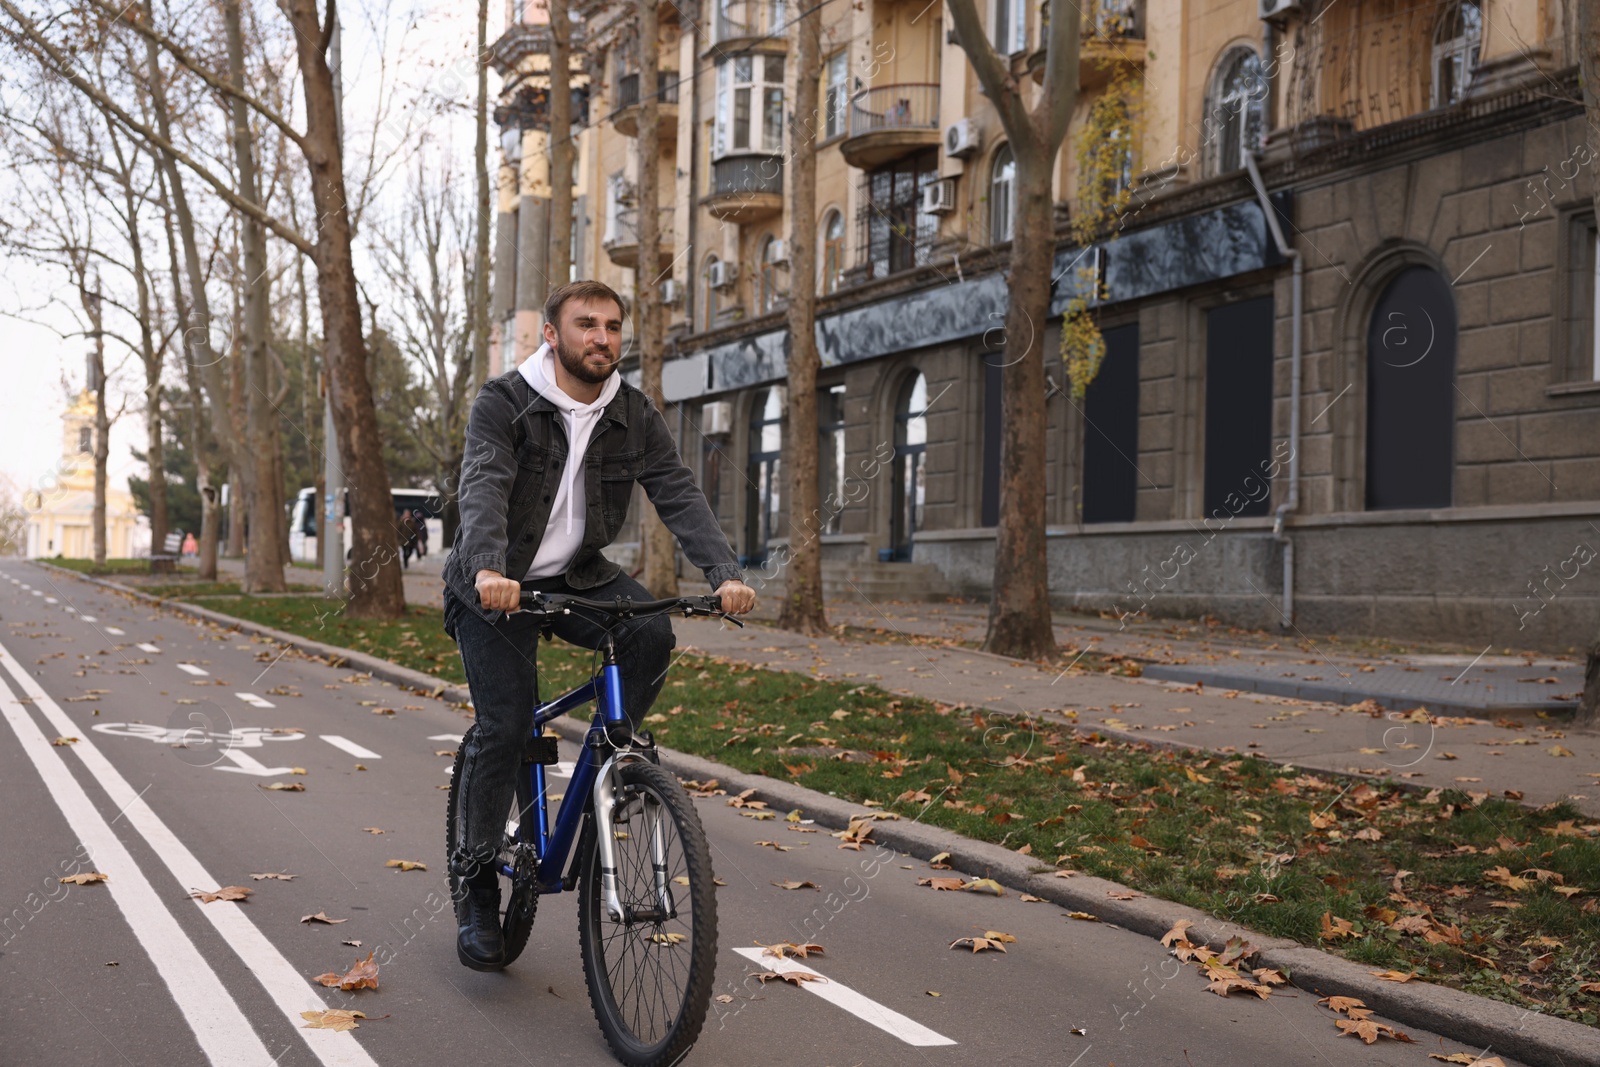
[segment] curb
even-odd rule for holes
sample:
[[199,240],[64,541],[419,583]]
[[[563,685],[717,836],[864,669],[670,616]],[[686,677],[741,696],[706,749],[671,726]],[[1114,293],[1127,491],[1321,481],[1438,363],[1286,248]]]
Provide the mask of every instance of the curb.
[[[1457,1041],[1535,1064],[1559,1064],[1563,1067],[1600,1067],[1600,1036],[1594,1028],[1426,982],[1400,984],[1379,980],[1364,966],[1287,939],[1269,937],[1187,906],[1144,896],[1129,900],[1112,899],[1108,893],[1131,891],[1121,884],[1083,874],[1064,880],[1040,873],[1040,864],[1009,850],[915,821],[885,820],[873,824],[873,835],[882,843],[923,860],[945,851],[954,870],[979,871],[1003,884],[1070,909],[1089,912],[1106,924],[1158,939],[1180,920],[1188,920],[1195,935],[1209,944],[1239,935],[1259,948],[1259,965],[1281,969],[1296,987],[1318,996],[1355,996],[1380,1015],[1397,1023],[1428,1029]],[[124,585],[34,560],[38,566],[232,629],[263,636],[339,666],[350,666],[411,691],[461,705],[470,705],[469,690],[372,656],[319,642],[187,603],[156,597]],[[714,778],[734,792],[754,788],[775,807],[802,808],[821,824],[843,829],[863,807],[792,783],[736,770],[711,760],[662,747],[659,751],[663,765],[684,778]],[[581,740],[587,729],[583,723],[566,716],[550,724],[568,740]]]

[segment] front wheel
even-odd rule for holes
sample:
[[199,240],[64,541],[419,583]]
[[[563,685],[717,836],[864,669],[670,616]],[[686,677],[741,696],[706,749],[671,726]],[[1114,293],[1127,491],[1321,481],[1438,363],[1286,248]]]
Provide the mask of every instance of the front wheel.
[[620,921],[607,914],[600,874],[598,847],[591,847],[582,859],[579,910],[580,944],[586,982],[597,1021],[617,1060],[634,1067],[676,1063],[695,1043],[707,1013],[713,982],[717,939],[714,888],[709,846],[691,800],[670,773],[653,764],[629,762],[619,768],[621,782],[610,827],[596,824],[596,832],[612,832],[616,851],[618,895],[626,913]]

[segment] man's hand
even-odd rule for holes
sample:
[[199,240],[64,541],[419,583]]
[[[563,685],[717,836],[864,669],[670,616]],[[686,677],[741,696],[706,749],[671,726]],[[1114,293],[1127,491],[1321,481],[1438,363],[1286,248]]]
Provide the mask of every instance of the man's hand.
[[474,581],[481,605],[486,609],[514,612],[520,609],[521,584],[515,580],[507,578],[492,570],[485,569],[478,572]]
[[736,615],[746,614],[756,606],[756,592],[740,580],[730,580],[723,583],[716,591],[716,595],[720,597],[724,611]]

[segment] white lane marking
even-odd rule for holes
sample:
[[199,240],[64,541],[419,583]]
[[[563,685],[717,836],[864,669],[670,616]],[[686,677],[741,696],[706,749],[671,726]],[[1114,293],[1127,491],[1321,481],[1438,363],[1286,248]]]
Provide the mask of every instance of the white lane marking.
[[137,643],[135,647],[148,653],[160,653],[161,649],[157,646],[151,643]]
[[[111,626],[106,626],[105,631],[109,634],[119,636],[124,636],[126,632],[119,628]],[[96,621],[91,617],[85,617],[85,621]]]
[[51,604],[55,604],[59,602],[57,598],[53,597],[46,596],[45,599],[46,603]]
[[64,610],[70,613],[77,613],[77,610],[74,606],[67,605]]
[[339,735],[319,735],[321,739],[333,746],[359,758],[380,759],[381,755],[363,747]]
[[[292,1027],[324,1067],[378,1067],[350,1032],[305,1029],[301,1011],[324,1010],[328,1007],[307,980],[260,931],[238,906],[223,901],[205,905],[196,900],[195,905],[252,973]],[[169,870],[179,886],[204,888],[221,884],[163,822],[87,736],[69,747]],[[56,730],[67,736],[78,732],[71,719],[4,646],[0,644],[0,665],[4,666]],[[215,1011],[224,986],[214,976],[204,983],[207,1003]],[[257,1060],[223,1057],[218,1063],[227,1067]]]
[[0,683],[0,708],[74,834],[86,846],[96,868],[108,876],[104,886],[164,982],[205,1055],[217,1067],[230,1067],[234,1064],[269,1065],[274,1062],[231,994],[165,905],[119,839],[42,732],[5,684]]
[[215,770],[248,774],[258,776],[269,776],[289,774],[293,769],[289,767],[267,767],[251,756],[235,748],[224,748],[221,752],[221,756],[230,760],[236,766],[228,767],[213,765]]
[[31,595],[36,596],[42,597],[44,595],[42,591],[36,590],[31,590]]
[[560,761],[551,769],[546,773],[552,777],[560,777],[569,778],[573,775],[575,767],[575,763],[567,761]]
[[183,663],[177,663],[177,668],[192,675],[201,676],[209,675],[208,671],[195,665]]
[[[97,617],[90,615],[86,615],[80,614],[80,620],[87,622],[92,623],[97,621]],[[108,631],[114,633],[121,634],[122,631],[107,627]],[[68,609],[72,611],[76,609]]]
[[[800,983],[801,987],[842,1009],[851,1013],[908,1044],[915,1046],[953,1045],[958,1043],[910,1019],[831,979],[824,981]],[[739,947],[735,952],[764,968],[782,971],[799,971],[825,977],[811,967],[790,958],[779,960],[768,957],[772,967],[761,957],[765,949]]]
[[241,700],[253,706],[260,708],[272,708],[276,705],[253,693],[245,692],[236,692],[235,696]]
[[464,734],[458,733],[444,733],[446,734],[430,735],[427,740],[459,742],[463,738]]

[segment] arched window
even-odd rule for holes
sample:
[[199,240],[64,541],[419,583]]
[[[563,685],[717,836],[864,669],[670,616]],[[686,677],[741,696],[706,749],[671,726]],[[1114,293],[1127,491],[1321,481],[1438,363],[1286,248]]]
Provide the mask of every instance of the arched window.
[[1205,133],[1216,141],[1213,173],[1221,174],[1244,168],[1244,153],[1257,151],[1262,139],[1267,82],[1257,53],[1251,48],[1239,48],[1228,53],[1220,64],[1212,95],[1214,103],[1206,120]]
[[1370,509],[1450,507],[1452,500],[1456,390],[1455,378],[1457,319],[1451,287],[1444,277],[1427,266],[1411,266],[1390,279],[1372,311],[1367,337],[1366,506]]
[[751,408],[750,423],[745,552],[741,562],[744,566],[758,566],[766,562],[769,543],[776,531],[781,499],[781,455],[783,443],[783,422],[786,406],[786,389],[782,386],[774,386],[757,395]]
[[1016,171],[1014,156],[1008,144],[1002,144],[995,153],[991,170],[990,193],[990,243],[998,243],[1011,240],[1014,210],[1014,195]]
[[89,453],[93,451],[93,440],[91,428],[86,426],[79,429],[78,446],[79,453]]
[[1442,15],[1434,33],[1432,55],[1432,74],[1431,107],[1443,107],[1453,105],[1461,100],[1477,66],[1482,29],[1482,13],[1476,0],[1462,0],[1448,8]]
[[844,238],[845,228],[842,213],[834,209],[827,215],[823,227],[823,251],[821,259],[823,268],[822,288],[824,295],[838,291],[842,282],[844,254]]
[[925,376],[918,371],[905,382],[898,396],[895,415],[895,448],[893,464],[891,533],[892,560],[910,561],[915,532],[923,526],[925,491],[925,454],[927,439],[927,388]]
[[761,241],[760,252],[760,268],[758,302],[758,314],[765,314],[776,310],[779,298],[777,276],[781,245],[773,234],[769,234]]
[[715,329],[719,308],[719,292],[711,283],[713,268],[719,261],[717,255],[713,254],[706,258],[701,280],[703,295],[702,330]]

